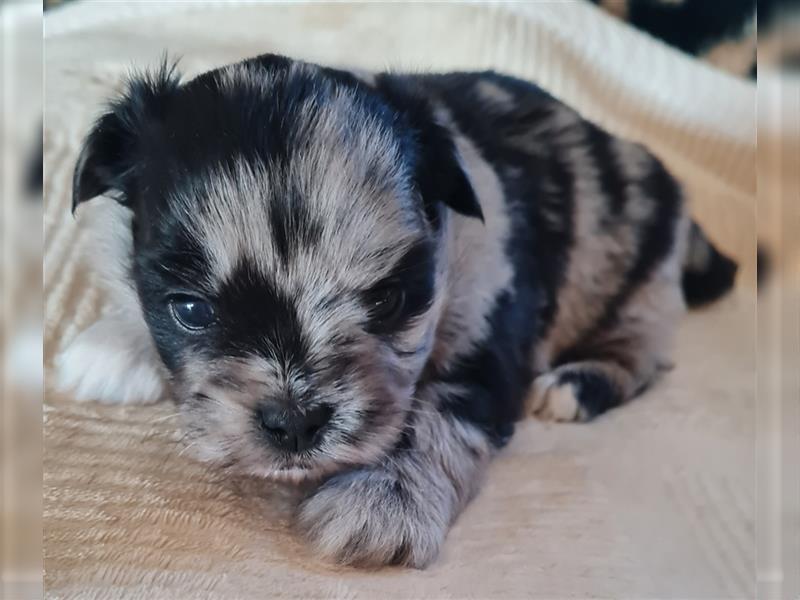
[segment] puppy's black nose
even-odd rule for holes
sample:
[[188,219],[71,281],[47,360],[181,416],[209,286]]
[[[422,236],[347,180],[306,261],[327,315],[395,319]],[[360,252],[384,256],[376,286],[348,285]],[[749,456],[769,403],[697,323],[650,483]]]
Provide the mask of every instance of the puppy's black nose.
[[297,452],[311,448],[319,442],[321,431],[330,420],[332,413],[331,408],[325,404],[303,411],[299,409],[285,407],[273,402],[266,402],[261,404],[257,410],[259,424],[268,442],[280,450]]

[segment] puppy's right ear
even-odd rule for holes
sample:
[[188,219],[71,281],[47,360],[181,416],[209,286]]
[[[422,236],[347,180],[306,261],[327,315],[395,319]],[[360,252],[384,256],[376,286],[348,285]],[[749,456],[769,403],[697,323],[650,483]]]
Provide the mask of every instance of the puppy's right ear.
[[126,89],[122,96],[110,104],[108,112],[99,118],[86,138],[78,158],[73,176],[72,197],[72,213],[78,205],[97,196],[113,191],[116,199],[123,204],[127,204],[130,198],[130,188],[137,164],[136,156],[142,134],[151,123],[163,115],[170,97],[181,84],[174,64],[170,65],[164,60],[158,70],[133,76],[128,80]]
[[[132,132],[128,131],[114,111],[102,116],[96,123],[84,142],[73,174],[72,197],[72,212],[74,213],[79,204],[114,189],[124,195],[124,183],[125,175],[129,168],[126,158],[132,151]],[[118,198],[124,203],[123,195]]]

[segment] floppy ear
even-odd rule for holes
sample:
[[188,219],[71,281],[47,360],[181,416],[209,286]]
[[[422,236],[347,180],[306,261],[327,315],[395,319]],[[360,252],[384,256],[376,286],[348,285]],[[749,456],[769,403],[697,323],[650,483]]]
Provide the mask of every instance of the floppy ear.
[[436,119],[430,102],[420,84],[402,76],[383,74],[376,78],[376,87],[399,114],[402,127],[410,131],[397,132],[408,137],[406,148],[414,157],[415,177],[427,213],[432,222],[437,223],[441,203],[462,215],[483,220],[483,214],[475,192],[463,165],[450,131]]
[[471,182],[465,170],[460,156],[449,131],[443,126],[432,121],[419,135],[420,146],[420,158],[417,168],[417,178],[423,198],[426,202],[435,201],[441,202],[459,214],[484,220],[481,208]]
[[[104,115],[98,120],[85,140],[77,161],[73,176],[72,195],[72,212],[74,213],[79,204],[114,189],[123,192],[125,172],[128,170],[126,156],[132,149],[130,145],[132,132],[127,131],[115,113],[111,112]],[[120,201],[125,202],[121,196]]]
[[81,203],[110,191],[116,192],[115,198],[123,204],[128,202],[131,182],[136,166],[135,155],[142,132],[153,119],[157,119],[163,112],[170,95],[178,88],[179,80],[174,63],[170,66],[165,59],[157,71],[132,76],[129,80],[125,91],[120,98],[111,102],[108,111],[97,120],[84,142],[78,158],[73,176],[72,197],[72,212]]

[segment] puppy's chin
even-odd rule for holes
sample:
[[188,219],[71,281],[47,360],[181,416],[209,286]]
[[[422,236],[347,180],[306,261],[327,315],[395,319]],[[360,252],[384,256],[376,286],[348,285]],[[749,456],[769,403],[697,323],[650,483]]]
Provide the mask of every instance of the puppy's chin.
[[252,469],[247,473],[249,475],[280,483],[287,483],[297,485],[302,483],[320,480],[336,472],[341,469],[335,468],[328,468],[328,469],[317,467],[311,468],[289,467],[291,468],[269,469]]
[[360,464],[339,463],[331,461],[320,461],[310,466],[271,467],[267,466],[259,467],[252,467],[246,470],[246,475],[264,479],[271,482],[296,485],[307,483],[316,483],[340,472],[354,468]]
[[387,437],[385,445],[381,446],[373,444],[366,448],[345,448],[342,454],[345,458],[334,459],[330,457],[321,457],[312,461],[298,461],[296,465],[289,461],[283,461],[279,464],[266,458],[258,460],[253,457],[243,460],[230,456],[223,456],[211,449],[205,450],[199,446],[194,450],[194,457],[202,462],[220,467],[232,475],[243,475],[260,478],[278,483],[297,484],[316,482],[343,471],[377,462],[392,446],[398,436]]

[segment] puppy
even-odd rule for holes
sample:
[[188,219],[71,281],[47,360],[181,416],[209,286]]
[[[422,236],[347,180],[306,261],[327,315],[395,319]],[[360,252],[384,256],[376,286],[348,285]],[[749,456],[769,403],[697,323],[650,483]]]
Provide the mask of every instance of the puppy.
[[686,304],[712,300],[732,286],[736,265],[713,248],[689,220],[679,184],[644,147],[612,137],[530,83],[491,72],[420,75],[349,73],[267,54],[181,82],[173,67],[134,77],[87,136],[74,173],[73,204],[98,240],[90,258],[110,294],[106,314],[70,344],[58,359],[58,386],[82,400],[150,403],[168,394],[178,404],[190,445],[200,458],[236,472],[280,480],[318,482],[297,509],[297,523],[322,555],[349,564],[426,566],[437,556],[450,525],[477,490],[490,458],[511,437],[514,422],[528,410],[546,419],[584,422],[627,401],[649,385],[667,362],[670,337]]

